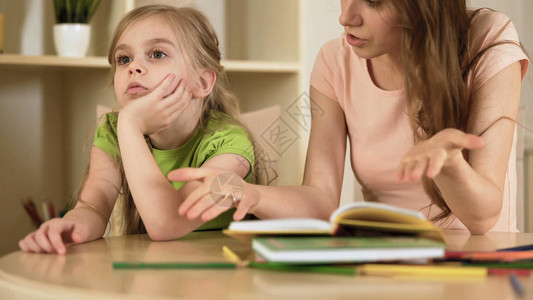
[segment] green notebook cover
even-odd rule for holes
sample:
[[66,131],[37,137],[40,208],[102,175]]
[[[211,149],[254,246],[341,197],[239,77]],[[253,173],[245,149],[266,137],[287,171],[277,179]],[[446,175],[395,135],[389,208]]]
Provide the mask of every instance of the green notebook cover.
[[252,240],[252,247],[255,252],[268,261],[272,262],[295,263],[351,263],[381,261],[438,258],[444,257],[445,244],[433,240],[416,237],[259,237]]

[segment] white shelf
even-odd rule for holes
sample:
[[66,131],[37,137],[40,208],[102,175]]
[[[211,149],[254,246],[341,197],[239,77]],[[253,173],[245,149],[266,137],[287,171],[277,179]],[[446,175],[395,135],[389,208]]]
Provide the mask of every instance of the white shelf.
[[61,57],[48,55],[44,56],[29,56],[13,54],[2,54],[0,57],[0,66],[14,66],[37,67],[62,67],[85,68],[109,68],[110,66],[105,57],[96,57],[74,58]]
[[[42,67],[77,68],[89,68],[106,69],[110,67],[106,57],[95,57],[73,58],[61,57],[49,55],[41,56],[30,56],[11,54],[2,54],[0,57],[0,66]],[[245,72],[268,73],[298,73],[300,69],[299,63],[287,62],[248,61],[240,60],[228,60],[222,62],[228,72]]]
[[229,60],[222,61],[222,63],[228,72],[246,72],[269,73],[298,73],[300,70],[300,66],[298,63],[288,62],[279,62],[257,61],[230,60]]

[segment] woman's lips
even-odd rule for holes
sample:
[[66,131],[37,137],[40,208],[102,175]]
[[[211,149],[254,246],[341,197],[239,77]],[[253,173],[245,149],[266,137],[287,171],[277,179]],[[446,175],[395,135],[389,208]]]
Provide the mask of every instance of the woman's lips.
[[346,38],[347,41],[351,46],[358,47],[362,45],[368,41],[364,39],[361,39],[351,34],[347,33]]

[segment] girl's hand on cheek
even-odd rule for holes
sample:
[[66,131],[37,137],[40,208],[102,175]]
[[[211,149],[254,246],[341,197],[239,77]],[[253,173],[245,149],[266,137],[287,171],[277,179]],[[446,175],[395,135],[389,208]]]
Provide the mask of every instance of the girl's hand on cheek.
[[192,95],[187,86],[187,81],[183,79],[176,83],[175,74],[169,74],[154,90],[147,94],[134,100],[121,110],[119,117],[119,121],[125,121],[141,131],[145,135],[149,135],[165,129],[180,116],[192,99]]
[[429,139],[417,144],[409,151],[404,156],[401,161],[397,174],[397,181],[411,181],[420,179],[424,175],[430,178],[436,177],[442,170],[442,168],[452,164],[455,159],[460,158],[461,152],[464,149],[474,150],[484,147],[484,142],[480,137],[470,134],[465,133],[459,130],[447,128],[439,132]]

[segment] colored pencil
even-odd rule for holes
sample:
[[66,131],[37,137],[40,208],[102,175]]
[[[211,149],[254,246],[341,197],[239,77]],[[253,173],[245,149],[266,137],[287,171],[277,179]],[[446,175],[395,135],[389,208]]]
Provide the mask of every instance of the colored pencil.
[[220,262],[113,262],[113,268],[116,269],[232,269],[236,268],[236,263]]
[[522,297],[524,294],[524,290],[517,277],[516,274],[512,273],[509,275],[509,279],[512,287],[514,291],[517,296]]
[[461,266],[457,267],[453,266],[419,265],[404,265],[382,264],[365,264],[358,268],[361,274],[365,275],[388,276],[414,276],[429,277],[433,276],[444,277],[485,277],[487,274],[487,268],[467,267]]
[[49,214],[48,203],[46,202],[42,202],[41,205],[43,213],[43,220],[46,221],[50,220],[51,218]]
[[529,277],[531,273],[531,269],[521,269],[501,268],[489,268],[488,271],[488,275],[509,275],[512,273],[516,274],[516,276]]
[[223,252],[226,257],[231,261],[238,264],[243,262],[241,258],[227,246],[223,246],[222,249]]
[[450,260],[455,260],[453,259],[462,260],[489,261],[511,261],[529,259],[533,259],[533,251],[519,251],[497,252],[493,251],[487,252],[457,252],[445,251],[445,259]]
[[36,227],[38,228],[42,223],[42,220],[36,210],[33,201],[30,199],[29,199],[25,202],[23,201],[22,203],[24,208]]
[[463,266],[474,267],[490,268],[507,269],[533,269],[533,262],[511,262],[507,263],[491,262],[463,262]]
[[48,209],[50,217],[51,218],[55,218],[56,216],[56,215],[53,203],[52,202],[48,202]]
[[332,266],[322,265],[296,265],[276,263],[265,263],[255,262],[251,261],[253,262],[249,262],[249,266],[253,268],[270,270],[281,271],[301,272],[324,273],[342,275],[354,275],[358,274],[357,268],[353,267]]
[[514,247],[499,249],[495,251],[502,252],[519,251],[524,251],[533,250],[533,244],[528,244],[530,245],[523,245]]

